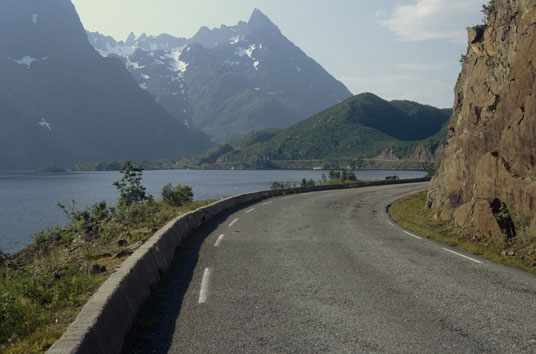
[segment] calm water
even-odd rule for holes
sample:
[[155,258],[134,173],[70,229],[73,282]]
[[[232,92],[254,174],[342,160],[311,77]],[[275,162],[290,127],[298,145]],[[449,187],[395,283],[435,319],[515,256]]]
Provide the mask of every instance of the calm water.
[[[0,249],[12,253],[31,243],[33,239],[33,234],[45,228],[65,223],[65,216],[58,206],[58,202],[68,206],[74,198],[79,209],[83,208],[103,200],[113,203],[118,199],[118,192],[112,183],[122,176],[117,172],[68,172],[56,174],[47,174],[32,172],[10,172],[0,171]],[[216,171],[173,170],[169,171],[145,171],[143,177],[143,185],[147,187],[148,192],[159,199],[162,187],[168,183],[189,185],[193,187],[195,199],[209,199],[255,191],[269,189],[273,181],[296,183],[299,184],[302,178],[312,179],[318,182],[325,171],[289,171],[285,170],[255,171]],[[396,174],[402,178],[424,177],[425,172],[415,171],[382,171],[355,171],[359,179],[383,179],[387,176]]]

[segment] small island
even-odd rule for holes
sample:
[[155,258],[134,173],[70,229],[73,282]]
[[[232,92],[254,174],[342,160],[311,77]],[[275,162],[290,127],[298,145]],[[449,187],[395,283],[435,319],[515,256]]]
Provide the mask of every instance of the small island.
[[36,172],[45,173],[55,173],[66,172],[66,170],[65,168],[54,165],[49,165],[37,169]]

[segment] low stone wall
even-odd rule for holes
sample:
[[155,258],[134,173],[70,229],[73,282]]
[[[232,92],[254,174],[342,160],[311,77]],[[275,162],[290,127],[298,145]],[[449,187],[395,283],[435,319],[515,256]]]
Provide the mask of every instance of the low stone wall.
[[120,353],[125,335],[131,327],[142,305],[150,295],[152,285],[156,284],[171,265],[176,249],[187,235],[226,210],[259,200],[288,194],[351,188],[366,186],[422,182],[429,181],[429,178],[407,180],[362,182],[346,185],[330,185],[310,187],[301,187],[257,192],[240,195],[224,199],[176,218],[161,229],[133,254],[123,262],[119,269],[110,276],[89,300],[66,332],[47,352],[51,354],[70,353],[97,354]]

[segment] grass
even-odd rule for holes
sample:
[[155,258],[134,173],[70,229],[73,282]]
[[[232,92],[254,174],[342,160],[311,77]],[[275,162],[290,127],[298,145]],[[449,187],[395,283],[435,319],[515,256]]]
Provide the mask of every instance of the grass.
[[456,226],[453,221],[436,220],[432,212],[425,208],[427,199],[427,192],[421,192],[396,201],[389,209],[391,217],[404,228],[426,237],[449,245],[458,247],[476,255],[480,255],[493,261],[506,265],[522,269],[536,274],[536,235],[531,235],[527,230],[528,224],[524,218],[514,216],[514,220],[518,233],[514,239],[501,238],[497,239],[481,237],[473,234],[468,230],[464,230]]
[[47,350],[64,332],[74,320],[83,306],[99,287],[121,264],[135,249],[148,239],[160,228],[176,216],[209,204],[213,201],[195,201],[176,208],[164,202],[152,202],[124,207],[109,207],[104,203],[100,203],[82,212],[75,210],[74,205],[67,212],[71,220],[61,227],[52,228],[35,235],[33,244],[13,255],[6,256],[0,252],[0,353],[41,353]]

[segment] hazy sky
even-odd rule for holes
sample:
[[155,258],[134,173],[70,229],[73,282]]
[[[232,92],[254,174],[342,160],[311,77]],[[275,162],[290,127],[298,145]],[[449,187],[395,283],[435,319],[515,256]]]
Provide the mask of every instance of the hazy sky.
[[344,84],[355,94],[363,92],[373,92],[386,99],[408,99],[440,107],[453,107],[453,89],[461,67],[458,60],[467,47],[466,26],[480,24],[483,16],[480,11],[483,0],[226,0],[73,0],[86,29],[123,39],[131,32],[153,34],[167,33],[179,37],[192,37],[201,26],[218,27],[222,24],[233,25],[242,20],[247,21],[254,8],[259,8],[280,28],[282,33]]

